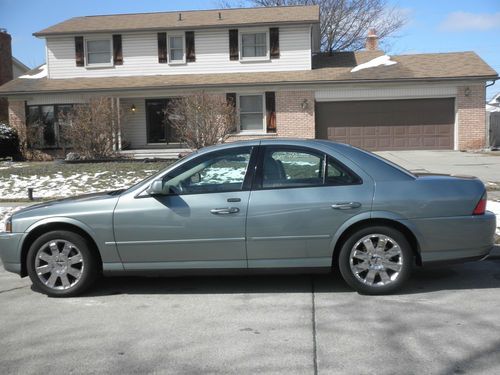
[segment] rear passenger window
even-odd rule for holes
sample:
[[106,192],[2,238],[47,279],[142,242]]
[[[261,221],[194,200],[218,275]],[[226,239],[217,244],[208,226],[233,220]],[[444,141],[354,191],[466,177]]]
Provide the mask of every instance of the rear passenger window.
[[323,184],[323,162],[324,158],[320,155],[315,154],[302,151],[290,151],[274,150],[268,148],[265,153],[263,163],[263,188],[297,187],[310,186],[318,186]]
[[353,173],[336,161],[330,157],[328,157],[328,160],[326,176],[326,181],[325,181],[327,185],[345,185],[360,184],[361,180],[358,176]]

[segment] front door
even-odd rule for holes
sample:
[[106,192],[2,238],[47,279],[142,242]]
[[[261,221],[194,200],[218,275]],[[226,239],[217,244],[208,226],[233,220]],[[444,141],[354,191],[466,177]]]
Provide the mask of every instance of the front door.
[[176,133],[166,114],[169,99],[152,99],[150,100],[146,100],[146,112],[147,134],[147,143],[176,143],[179,141]]
[[[247,251],[249,268],[287,267],[330,267],[332,260],[332,237],[341,226],[353,216],[370,210],[373,192],[371,183],[366,183],[369,177],[358,169],[355,173],[330,156],[317,151],[302,147],[274,146],[261,146],[255,189],[252,189],[247,216]],[[342,203],[351,207],[340,206]]]
[[180,166],[161,178],[164,194],[152,196],[146,194],[139,196],[125,196],[120,199],[114,212],[114,222],[115,236],[119,252],[125,268],[130,270],[139,269],[246,268],[245,225],[251,177],[248,167],[253,147],[237,147],[202,155]]

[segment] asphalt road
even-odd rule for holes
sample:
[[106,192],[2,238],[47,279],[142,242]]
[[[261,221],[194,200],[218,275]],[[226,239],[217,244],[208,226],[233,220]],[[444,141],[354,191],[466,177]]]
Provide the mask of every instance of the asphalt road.
[[407,287],[398,295],[373,297],[360,295],[350,290],[338,276],[328,275],[191,277],[175,278],[104,278],[84,297],[66,299],[53,299],[32,291],[29,280],[0,271],[0,372],[4,374],[141,373],[200,373],[359,374],[500,374],[500,259],[416,271]]

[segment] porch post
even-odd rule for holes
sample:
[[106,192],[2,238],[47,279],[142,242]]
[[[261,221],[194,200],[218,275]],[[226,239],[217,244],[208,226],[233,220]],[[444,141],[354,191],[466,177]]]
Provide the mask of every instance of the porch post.
[[116,143],[116,134],[115,121],[114,112],[115,98],[111,96],[110,98],[111,102],[111,111],[112,115],[111,119],[112,133],[112,147],[113,151],[116,151],[117,150]]
[[120,97],[116,98],[117,102],[116,105],[117,111],[117,115],[118,141],[118,150],[121,151],[122,149],[122,145],[121,126],[121,110]]

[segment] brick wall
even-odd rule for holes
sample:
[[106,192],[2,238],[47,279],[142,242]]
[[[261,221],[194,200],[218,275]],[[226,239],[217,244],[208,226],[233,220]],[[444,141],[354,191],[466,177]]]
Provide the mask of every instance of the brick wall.
[[[278,91],[276,94],[276,113],[277,135],[281,137],[315,138],[315,100],[313,91]],[[305,100],[307,107],[305,110],[301,107]]]
[[8,117],[9,115],[9,123],[11,127],[17,130],[19,137],[22,151],[26,144],[26,136],[27,130],[26,126],[25,103],[24,101],[16,100],[9,100]]
[[[275,93],[276,117],[276,133],[269,133],[260,135],[234,134],[230,135],[226,140],[228,142],[243,140],[273,138],[278,137],[311,138],[315,138],[315,114],[314,110],[315,104],[314,91],[278,91]],[[307,108],[303,110],[302,106],[305,100],[307,101]]]
[[486,147],[485,106],[485,88],[484,84],[473,84],[475,85],[463,86],[458,87],[456,102],[457,110],[458,134],[458,148],[461,150],[467,150],[480,149]]

